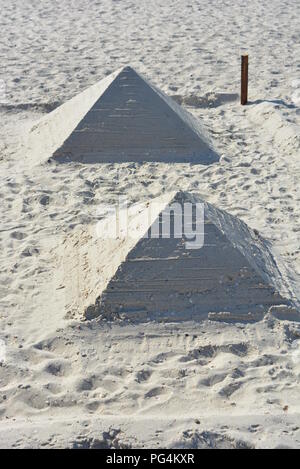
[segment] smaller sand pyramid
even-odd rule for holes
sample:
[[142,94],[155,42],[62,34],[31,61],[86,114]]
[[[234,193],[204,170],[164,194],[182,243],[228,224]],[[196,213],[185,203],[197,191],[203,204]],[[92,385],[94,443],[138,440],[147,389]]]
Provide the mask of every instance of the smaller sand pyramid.
[[[126,234],[115,239],[102,236],[105,230],[95,231],[95,227],[81,230],[67,239],[63,247],[63,284],[68,295],[66,308],[76,314],[84,314],[88,320],[98,316],[113,317],[120,315],[137,319],[180,320],[213,318],[217,319],[254,320],[261,319],[271,306],[293,304],[293,296],[282,269],[272,253],[269,244],[240,220],[189,193],[178,193],[167,194],[137,208],[131,217]],[[111,227],[114,223],[113,216],[105,220],[104,226]]]
[[45,161],[52,157],[61,162],[76,161],[85,163],[143,161],[174,162],[193,162],[207,165],[219,159],[207,137],[204,129],[195,118],[130,67],[126,67],[107,77],[47,115],[34,127],[28,136],[26,144],[27,152],[36,162]]

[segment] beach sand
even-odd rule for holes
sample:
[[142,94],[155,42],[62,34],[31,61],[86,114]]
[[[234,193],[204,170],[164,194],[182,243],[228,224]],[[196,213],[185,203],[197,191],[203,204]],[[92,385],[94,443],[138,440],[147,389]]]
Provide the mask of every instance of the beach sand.
[[[130,447],[195,448],[200,447],[250,448],[300,447],[300,324],[276,310],[268,312],[260,323],[230,324],[212,321],[167,323],[87,322],[67,317],[57,281],[62,243],[77,227],[96,224],[99,204],[115,204],[122,195],[131,203],[140,203],[174,190],[195,192],[207,201],[241,219],[270,242],[287,267],[290,284],[299,295],[300,255],[299,243],[300,221],[299,167],[300,145],[300,46],[297,36],[300,6],[296,0],[253,1],[247,4],[240,0],[141,1],[83,0],[43,1],[0,0],[1,53],[2,59],[0,109],[0,193],[1,197],[0,264],[0,447],[52,447],[123,448]],[[64,164],[57,162],[34,164],[20,152],[20,142],[32,126],[49,112],[114,71],[130,64],[202,121],[220,156],[220,162],[209,166],[151,162],[146,163]],[[240,54],[249,52],[249,106],[239,106]]]

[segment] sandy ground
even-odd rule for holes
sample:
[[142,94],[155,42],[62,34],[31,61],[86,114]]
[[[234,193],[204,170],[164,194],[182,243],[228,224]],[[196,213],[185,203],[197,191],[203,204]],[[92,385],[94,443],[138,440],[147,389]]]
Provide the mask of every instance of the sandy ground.
[[[65,319],[56,289],[57,246],[77,225],[96,222],[99,203],[115,203],[120,195],[126,195],[131,202],[143,201],[175,188],[196,192],[210,202],[240,218],[272,242],[290,270],[290,283],[299,291],[300,257],[299,241],[300,221],[299,187],[300,109],[296,82],[300,73],[300,46],[297,35],[300,7],[298,1],[216,1],[90,1],[74,2],[0,0],[1,51],[2,65],[0,76],[6,86],[6,98],[0,106],[0,183],[1,205],[0,247],[0,339],[7,349],[0,367],[0,447],[300,447],[299,387],[300,367],[300,327],[297,323],[268,316],[257,324],[188,323],[132,325],[121,324],[83,323]],[[114,70],[129,64],[135,67],[169,95],[174,97],[204,122],[221,156],[220,163],[209,167],[185,164],[136,163],[93,165],[28,165],[16,150],[21,134],[43,115]],[[238,102],[240,66],[240,52],[250,53],[250,105],[242,108]]]

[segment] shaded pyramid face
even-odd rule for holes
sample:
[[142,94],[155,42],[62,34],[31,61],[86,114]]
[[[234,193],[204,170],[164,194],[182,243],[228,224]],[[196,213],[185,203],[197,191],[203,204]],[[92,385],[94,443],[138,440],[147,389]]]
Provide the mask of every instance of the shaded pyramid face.
[[[85,244],[81,253],[82,266],[90,265],[91,270],[97,271],[98,279],[110,268],[110,274],[102,284],[90,283],[87,288],[91,293],[84,305],[85,317],[89,320],[98,316],[113,317],[120,315],[137,319],[182,320],[214,318],[244,320],[261,319],[272,305],[289,305],[292,295],[267,243],[239,220],[196,197],[183,193],[171,194],[163,203],[164,208],[156,213],[148,225],[147,235],[137,240],[120,240],[105,250],[104,246],[107,241],[92,239]],[[198,234],[198,245],[193,246],[190,229],[188,235],[180,235],[171,216],[171,237],[162,238],[163,227],[171,213],[180,213],[181,206],[183,215],[183,225],[188,226],[189,222],[184,223],[185,212],[188,204],[199,207],[199,214],[203,208],[203,218],[192,222],[194,234]],[[140,223],[141,215],[132,223]],[[121,255],[118,257],[118,242]],[[104,250],[107,261],[103,261]],[[88,254],[91,248],[94,254]],[[160,233],[158,228],[160,219]]]
[[56,110],[44,119],[41,126],[35,129],[34,134],[41,140],[39,145],[43,146],[45,141],[51,140],[47,153],[51,147],[51,153],[48,157],[52,156],[59,161],[78,161],[87,163],[136,161],[189,162],[208,164],[218,161],[218,157],[208,140],[203,129],[195,118],[176,103],[138,74],[131,67],[127,67],[113,74],[74,98]]

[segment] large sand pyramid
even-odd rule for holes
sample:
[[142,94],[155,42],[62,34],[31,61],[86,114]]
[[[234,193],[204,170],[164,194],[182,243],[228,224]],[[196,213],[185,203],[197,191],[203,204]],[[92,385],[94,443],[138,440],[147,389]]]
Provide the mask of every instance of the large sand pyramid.
[[[103,220],[95,235],[95,227],[86,230],[82,229],[67,239],[63,247],[63,282],[67,293],[66,308],[73,314],[84,314],[88,320],[98,316],[115,317],[121,314],[125,317],[166,320],[215,318],[252,320],[261,318],[272,305],[293,305],[293,294],[288,286],[284,272],[272,253],[269,244],[249,228],[245,223],[199,198],[188,193],[179,192],[165,195],[147,204],[138,206],[129,220],[129,230],[117,239],[108,239],[103,228],[113,226],[113,217]],[[182,236],[178,222],[183,211],[186,218],[186,209],[194,206],[194,219],[190,223],[188,217],[184,223],[190,234]],[[192,232],[197,234],[198,244],[187,242]],[[171,225],[171,238],[163,237]],[[195,219],[195,208],[200,216]],[[201,223],[201,210],[205,222]]]
[[208,164],[218,161],[218,157],[211,145],[202,126],[195,118],[162,92],[155,87],[131,68],[125,67],[86,90],[52,112],[35,125],[27,137],[27,151],[35,161],[45,161],[52,157],[62,162],[77,161],[86,163],[135,161],[190,162]]

